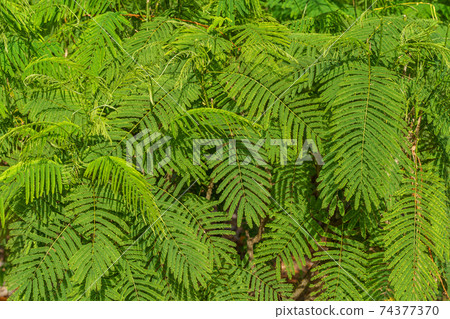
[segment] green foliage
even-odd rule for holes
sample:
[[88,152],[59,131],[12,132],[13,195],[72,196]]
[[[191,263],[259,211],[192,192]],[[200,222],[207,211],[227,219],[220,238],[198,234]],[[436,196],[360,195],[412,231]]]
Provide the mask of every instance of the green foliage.
[[[390,262],[389,266],[392,270],[390,277],[391,283],[395,290],[395,299],[413,299],[418,297],[422,299],[436,299],[437,282],[433,279],[440,271],[433,259],[438,258],[442,260],[448,260],[448,254],[450,250],[448,244],[448,213],[445,209],[445,187],[441,180],[431,172],[414,171],[414,175],[404,180],[397,194],[398,201],[385,218],[387,223],[385,241],[387,247],[385,255]],[[408,289],[406,283],[410,283]]]
[[[450,114],[448,110],[450,91],[449,7],[445,0],[411,5],[405,1],[290,0],[80,1],[0,1],[0,243],[6,242],[6,271],[0,274],[15,300],[279,300],[300,299],[329,300],[447,300],[450,265],[449,200]],[[192,152],[194,139],[221,139],[222,159],[195,161]],[[161,136],[171,136],[172,161],[147,173],[152,150],[155,164],[167,155],[165,147],[150,149]],[[291,140],[285,164],[278,146],[270,145],[270,138]],[[295,165],[297,159],[322,153],[325,164],[313,161]],[[306,140],[315,142],[317,149],[301,150]],[[132,138],[141,149],[130,153],[128,143]],[[202,147],[202,155],[214,153],[215,147]],[[254,158],[250,146],[258,148],[259,159]]]
[[321,183],[319,189],[323,189],[322,195],[327,196],[322,203],[325,208],[330,203],[337,191],[345,189],[344,196],[346,201],[354,200],[355,209],[362,205],[368,213],[380,206],[380,199],[387,174],[386,168],[390,168],[402,155],[397,155],[401,150],[401,131],[404,126],[401,119],[402,105],[402,97],[399,87],[393,80],[393,75],[384,68],[374,68],[370,64],[364,70],[357,67],[344,71],[344,75],[337,75],[334,81],[324,94],[330,97],[328,109],[331,114],[329,134],[333,137],[325,159],[326,164],[323,169],[320,179]]

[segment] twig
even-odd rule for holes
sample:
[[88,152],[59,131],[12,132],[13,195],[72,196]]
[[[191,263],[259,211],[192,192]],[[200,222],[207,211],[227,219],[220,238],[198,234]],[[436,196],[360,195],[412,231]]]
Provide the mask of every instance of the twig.
[[[266,218],[261,219],[260,224],[258,230],[258,234],[253,238],[250,237],[248,229],[247,231],[246,229],[245,233],[247,237],[247,250],[249,257],[250,262],[253,260],[254,256],[254,246],[255,244],[260,242],[262,238],[262,234],[264,230],[265,225],[268,220],[267,216]],[[252,265],[252,269],[253,267],[255,265]]]

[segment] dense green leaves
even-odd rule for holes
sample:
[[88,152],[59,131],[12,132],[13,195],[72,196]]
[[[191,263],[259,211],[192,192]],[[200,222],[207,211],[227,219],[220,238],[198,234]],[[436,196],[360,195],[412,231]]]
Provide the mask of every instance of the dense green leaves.
[[354,198],[355,210],[362,204],[369,213],[375,208],[380,207],[380,197],[387,174],[386,170],[401,160],[401,144],[403,123],[401,119],[402,103],[402,97],[398,86],[393,79],[393,75],[386,69],[373,67],[369,64],[365,69],[356,68],[344,72],[343,76],[335,79],[335,85],[330,87],[325,93],[330,99],[329,109],[332,114],[330,121],[331,125],[330,133],[333,137],[325,160],[326,164],[323,171],[320,189],[324,188],[323,194],[327,196],[323,202],[324,206],[329,204],[333,197],[333,190],[345,189],[344,195],[347,201]]
[[85,176],[89,178],[97,185],[110,185],[112,192],[116,194],[122,194],[124,199],[133,207],[137,210],[144,212],[144,218],[149,217],[153,220],[159,218],[158,208],[153,199],[150,186],[141,174],[140,174],[123,159],[110,156],[105,156],[97,159],[88,165],[85,172]]
[[437,266],[433,259],[449,260],[448,254],[450,250],[448,243],[448,213],[445,207],[445,197],[444,192],[445,188],[441,180],[432,173],[433,172],[414,171],[412,176],[403,180],[402,185],[398,192],[397,202],[385,218],[388,225],[385,240],[387,248],[385,258],[390,262],[389,266],[392,270],[390,277],[391,282],[395,290],[395,299],[435,299],[437,282],[434,278],[441,276],[441,271]]
[[[450,261],[449,204],[450,115],[448,111],[450,91],[449,7],[443,0],[411,6],[405,1],[208,0],[162,1],[0,1],[0,243],[6,242],[5,282],[14,300],[381,300],[447,300]],[[194,154],[198,140],[213,142],[200,145],[200,154]]]

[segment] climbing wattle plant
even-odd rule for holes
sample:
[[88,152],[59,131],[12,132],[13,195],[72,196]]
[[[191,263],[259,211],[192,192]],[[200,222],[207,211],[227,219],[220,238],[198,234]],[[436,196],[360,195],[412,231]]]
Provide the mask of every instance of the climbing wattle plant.
[[[413,3],[409,1],[289,0],[155,0],[129,1],[107,0],[0,0],[0,244],[6,251],[0,281],[17,300],[447,300],[450,277],[449,191],[450,121],[450,75],[449,6],[446,0]],[[198,140],[223,142],[201,148],[201,158],[196,158],[192,147]],[[271,140],[289,140],[285,158]],[[171,140],[160,148],[151,147],[165,136]],[[172,159],[163,165],[157,165],[169,152]],[[217,148],[221,150],[222,158],[211,156]],[[305,141],[313,145],[304,152]],[[129,148],[140,144],[141,152]]]

